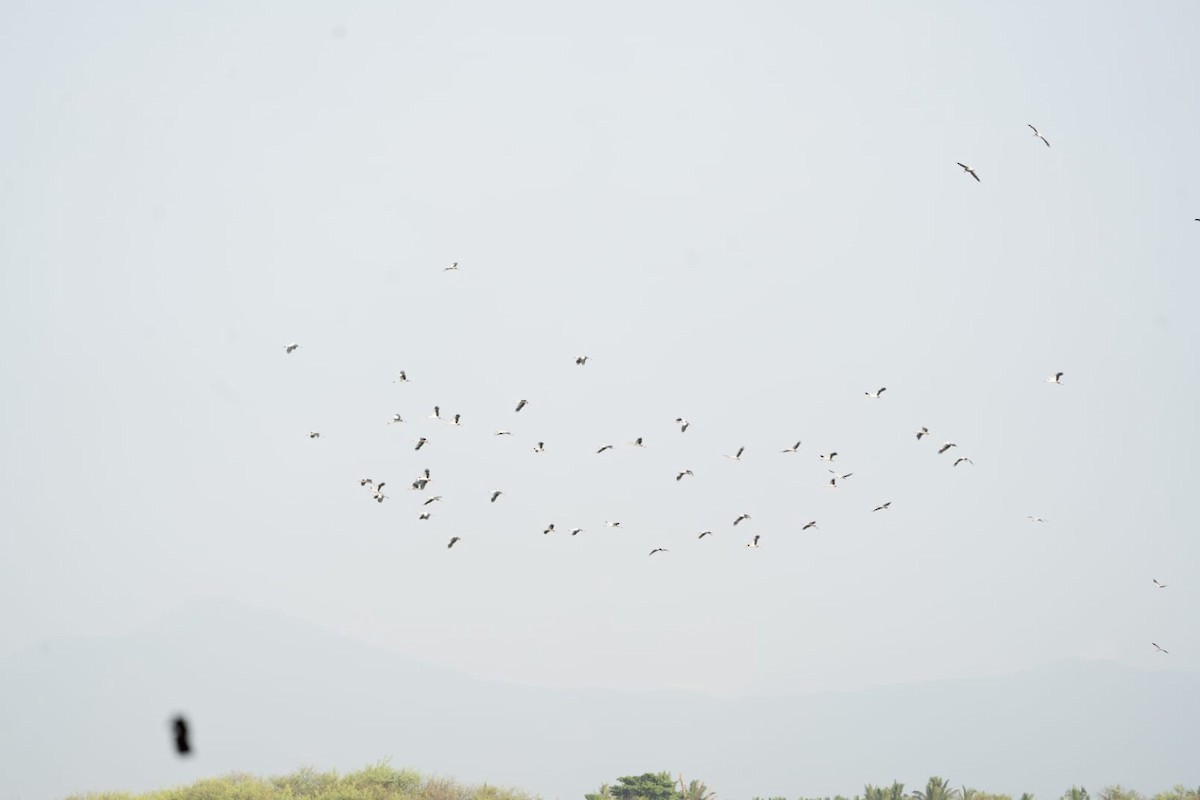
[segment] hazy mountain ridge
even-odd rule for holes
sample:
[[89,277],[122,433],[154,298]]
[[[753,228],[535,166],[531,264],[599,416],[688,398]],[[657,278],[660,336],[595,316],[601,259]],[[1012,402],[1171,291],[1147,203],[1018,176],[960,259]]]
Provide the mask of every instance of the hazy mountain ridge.
[[[701,778],[730,800],[754,796],[852,794],[865,782],[922,781],[932,773],[992,791],[1034,791],[1047,800],[1074,783],[1092,786],[1119,782],[1151,793],[1177,783],[1199,783],[1193,722],[1200,717],[1200,673],[1146,672],[1107,662],[1064,661],[1000,677],[949,680],[802,696],[724,699],[684,692],[619,692],[596,689],[549,689],[481,680],[335,634],[284,616],[223,602],[192,604],[128,637],[59,639],[0,659],[0,709],[0,785],[13,797],[36,800],[82,790],[146,789],[237,769],[258,773],[287,772],[302,764],[352,769],[379,757],[469,781],[520,786],[548,797],[579,797],[618,775],[665,768]],[[165,720],[178,709],[192,717],[197,757],[181,762],[170,751]]]

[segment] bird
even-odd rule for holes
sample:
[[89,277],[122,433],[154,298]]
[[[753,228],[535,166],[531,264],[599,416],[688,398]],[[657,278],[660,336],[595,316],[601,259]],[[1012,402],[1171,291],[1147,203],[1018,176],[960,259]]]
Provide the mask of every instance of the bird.
[[444,267],[444,271],[458,270],[459,266],[457,261],[452,263],[449,267]]
[[779,451],[782,453],[796,453],[801,445],[801,441],[797,441],[792,447]]
[[406,371],[401,370],[397,378],[392,382],[397,383],[409,382],[409,379],[407,378]]
[[589,357],[585,355],[579,356],[574,360],[577,365],[585,365]]
[[539,441],[533,449],[534,452],[539,453],[544,452],[544,442]]
[[734,526],[738,525],[741,521],[751,519],[750,515],[746,513],[741,513],[733,522]]
[[928,428],[923,426],[915,432],[916,438],[919,441],[925,436],[929,434]]
[[383,503],[383,501],[387,499],[387,496],[377,491],[373,495],[373,499],[378,503]]
[[613,449],[613,445],[607,444],[598,449],[596,452],[598,454],[605,452],[607,450]]
[[1050,144],[1039,132],[1036,127],[1031,124],[1026,124],[1033,132],[1034,137],[1041,139],[1048,148]]
[[427,417],[430,419],[441,420],[440,413],[440,407],[435,405],[432,414]]
[[174,741],[177,754],[184,756],[191,754],[191,746],[189,734],[189,725],[185,717],[178,715],[173,718],[172,723]]
[[679,482],[683,477],[688,476],[694,476],[694,473],[689,469],[685,469],[677,474],[676,479]]
[[833,470],[829,470],[827,471],[835,475],[838,480],[843,480],[853,476],[854,473],[850,473],[840,474]]
[[286,345],[285,346],[285,353],[290,354],[300,347],[300,345],[296,343],[291,343]]
[[447,550],[453,547],[455,543],[459,542],[461,539],[461,537],[456,536],[451,538],[447,546]]
[[1152,582],[1157,588],[1162,589],[1167,588],[1167,585],[1159,582],[1155,579],[1152,578]]
[[726,454],[725,458],[726,457],[732,460],[739,461],[744,451],[744,446],[740,446],[736,453],[732,455]]
[[400,413],[395,413],[392,417],[388,424],[392,424],[403,423],[404,421]]
[[750,548],[758,548],[759,546],[760,535],[754,535],[752,542],[748,543],[746,546]]
[[972,168],[960,162],[956,162],[962,169],[973,177],[974,177],[977,182],[980,181],[980,178]]
[[570,531],[570,535],[573,536],[577,535],[579,533],[584,532],[584,529],[580,528],[574,528]]
[[370,477],[360,478],[360,486],[366,486],[373,483],[373,481]]
[[713,532],[710,530],[704,530],[698,535],[698,539],[702,539],[706,536],[710,536]]
[[961,463],[967,463],[973,466],[973,461],[967,457],[959,457],[953,462],[953,466],[957,466]]
[[823,454],[819,456],[821,460],[829,462],[833,462],[839,452],[834,451],[827,454]]
[[456,413],[451,420],[448,421],[448,424],[457,426],[461,426],[461,414]]
[[614,528],[620,527],[621,523],[618,521],[614,521],[612,522],[606,521],[604,526]]
[[420,450],[428,441],[426,437],[420,437],[415,446],[414,450]]
[[543,530],[543,534],[550,534],[555,532],[555,523],[551,523]]
[[496,430],[493,435],[496,436],[512,435],[511,431],[505,430]]
[[888,509],[891,505],[891,501],[888,501],[871,510],[875,512]]
[[314,431],[310,431],[307,436],[311,439],[315,439],[320,438],[321,435],[320,432]]
[[1169,652],[1157,644],[1152,642],[1153,647],[1159,652],[1165,654],[1169,654]]
[[679,417],[675,419],[675,422],[681,426],[680,431],[685,433],[690,424],[690,422],[684,418]]
[[422,491],[427,487],[428,479],[419,478],[414,480],[411,487],[413,491],[414,490]]
[[838,478],[835,476],[833,479],[832,477],[826,485],[825,483],[825,488],[837,488],[837,482]]
[[429,520],[432,516],[431,512],[422,512],[419,516],[419,520]]
[[643,437],[637,437],[631,444],[636,447],[645,447],[643,441]]
[[1046,521],[1045,519],[1038,516],[1027,515],[1027,518],[1033,522],[1038,523],[1042,523]]
[[1046,379],[1046,382],[1057,385],[1062,385],[1061,379],[1064,374],[1063,372],[1058,372]]
[[651,556],[659,552],[668,552],[667,548],[663,548],[659,547],[661,548],[656,548],[651,551],[650,551],[649,555]]
[[495,490],[497,491],[493,491],[490,497],[490,502],[494,503],[497,499],[503,493],[499,490]]
[[514,412],[518,412],[524,408],[527,404],[527,400],[523,399],[518,402]]
[[939,450],[937,451],[940,455],[945,452],[950,448],[957,447],[957,443],[947,441],[943,443]]
[[885,390],[886,392],[886,387],[880,387],[877,391],[873,392],[865,392],[865,395],[872,398],[878,399]]
[[382,492],[382,491],[386,484],[386,482],[381,482],[374,487],[374,491],[377,493]]
[[817,529],[817,521],[813,520],[804,525],[801,530],[803,531],[811,528],[813,529]]
[[426,506],[431,504],[442,500],[442,496],[438,495],[439,496],[433,496],[424,501],[422,504]]

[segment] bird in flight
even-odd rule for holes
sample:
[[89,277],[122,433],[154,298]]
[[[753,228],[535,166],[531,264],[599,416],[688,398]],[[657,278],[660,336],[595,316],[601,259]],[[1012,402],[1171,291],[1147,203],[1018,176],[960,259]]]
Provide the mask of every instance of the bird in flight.
[[937,452],[941,454],[954,447],[957,447],[957,444],[953,442],[944,442],[941,447]]
[[511,431],[505,430],[496,430],[493,435],[496,436],[508,435],[512,435]]
[[637,437],[631,444],[636,447],[643,447],[645,446],[643,442],[643,437]]
[[440,407],[435,405],[432,414],[427,417],[430,419],[441,420],[440,413]]
[[678,481],[682,480],[683,477],[688,476],[694,476],[694,473],[689,469],[685,469],[677,474],[676,479]]
[[804,525],[801,530],[803,531],[811,528],[813,529],[817,529],[817,521],[813,520]]
[[494,503],[503,492],[499,490],[495,490],[497,491],[493,491],[490,497],[490,502]]
[[518,403],[515,409],[516,412],[518,412],[524,408],[527,404],[527,400],[523,399],[518,402]]
[[414,450],[420,450],[428,441],[426,437],[420,437],[415,446]]
[[1159,582],[1155,579],[1152,578],[1152,582],[1157,588],[1162,589],[1167,588],[1167,585]]
[[1152,642],[1153,647],[1159,652],[1165,654],[1169,654],[1169,652],[1155,643]]
[[551,522],[543,532],[543,534],[550,534],[555,532],[555,524]]
[[1031,124],[1026,124],[1033,132],[1034,137],[1040,139],[1048,148],[1051,144],[1041,135],[1036,127]]
[[961,463],[965,463],[973,465],[973,461],[968,457],[959,457],[953,462],[953,466],[957,466]]
[[819,456],[821,460],[831,462],[835,459],[838,454],[836,451],[834,451],[827,454],[823,454]]
[[607,450],[613,449],[613,445],[607,444],[598,449],[596,452],[598,454],[605,452]]
[[725,458],[726,457],[732,460],[739,461],[744,451],[744,446],[738,448],[736,453],[732,455],[726,454]]
[[685,433],[690,424],[690,422],[684,418],[680,417],[675,419],[675,422],[681,426],[680,431]]
[[1043,523],[1047,520],[1038,516],[1028,515],[1027,518],[1033,522],[1038,523]]
[[388,497],[381,492],[376,490],[373,495],[373,499],[378,503],[382,504],[385,499]]
[[606,521],[604,526],[614,528],[620,527],[621,523],[618,521],[614,521],[612,522]]
[[796,453],[801,445],[801,441],[797,441],[792,447],[779,451],[782,453]]
[[760,535],[754,535],[752,542],[748,543],[746,546],[750,548],[759,548]]
[[419,520],[429,520],[432,516],[431,512],[422,512],[419,516]]
[[888,501],[874,508],[872,512],[876,512],[881,510],[885,510],[889,508],[891,504],[891,501]]
[[447,423],[449,424],[457,426],[461,425],[461,414],[456,413],[452,419]]
[[461,537],[455,536],[450,539],[446,549],[452,548],[455,544],[461,540]]
[[980,178],[972,168],[960,162],[956,162],[962,169],[973,177],[977,182],[980,181]]
[[928,428],[923,426],[915,432],[916,438],[919,442],[925,435],[926,437],[929,433]]
[[392,424],[403,423],[404,421],[400,413],[395,413],[392,417],[388,424]]
[[839,480],[843,480],[853,476],[854,473],[839,474],[834,470],[827,470],[831,473]]
[[649,552],[650,557],[656,553],[663,552],[667,552],[669,551],[665,548],[656,548]]
[[372,479],[368,477],[360,479],[360,486],[366,486],[373,483]]
[[584,532],[584,529],[580,528],[574,528],[570,531],[570,535],[573,536],[577,535],[579,533]]
[[456,261],[448,267],[444,268],[444,272],[445,271],[459,270],[459,262]]
[[585,356],[580,356],[575,359],[575,363],[578,365],[585,365],[588,360],[589,356],[583,355]]
[[837,482],[838,478],[836,477],[831,478],[827,484],[825,484],[825,488],[837,488]]
[[734,526],[738,525],[741,521],[751,519],[750,515],[745,513],[741,513],[733,522]]
[[286,345],[285,346],[285,353],[290,354],[300,347],[300,345],[296,343],[291,343]]
[[426,506],[438,501],[442,501],[442,496],[433,496],[424,501],[422,504]]
[[187,720],[180,714],[172,720],[173,733],[176,751],[179,755],[184,756],[189,755],[191,751],[191,746],[189,738],[189,728]]
[[1064,374],[1063,372],[1057,372],[1050,377],[1046,379],[1048,383],[1058,385],[1062,385],[1061,379]]
[[392,382],[399,382],[397,383],[409,382],[409,381],[404,370],[401,370],[398,377]]
[[307,436],[311,439],[315,439],[320,438],[321,435],[320,432],[314,431],[310,431]]
[[698,539],[702,539],[706,536],[710,536],[713,532],[710,530],[704,530],[698,535]]
[[540,453],[544,452],[544,442],[539,441],[533,449],[534,453]]
[[877,399],[886,391],[886,387],[880,387],[877,391],[873,392],[865,392],[866,396]]

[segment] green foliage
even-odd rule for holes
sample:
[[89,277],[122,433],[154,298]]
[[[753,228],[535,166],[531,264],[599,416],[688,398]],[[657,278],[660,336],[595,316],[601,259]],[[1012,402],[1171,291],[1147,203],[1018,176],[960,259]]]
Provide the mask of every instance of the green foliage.
[[924,791],[914,791],[912,796],[920,800],[955,800],[958,794],[958,790],[950,788],[948,780],[937,776],[932,776],[928,780]]
[[1080,786],[1073,786],[1063,794],[1061,800],[1089,800],[1089,795],[1086,789]]
[[1109,786],[1101,790],[1099,796],[1100,800],[1145,800],[1144,796],[1133,790],[1127,789],[1118,784]]

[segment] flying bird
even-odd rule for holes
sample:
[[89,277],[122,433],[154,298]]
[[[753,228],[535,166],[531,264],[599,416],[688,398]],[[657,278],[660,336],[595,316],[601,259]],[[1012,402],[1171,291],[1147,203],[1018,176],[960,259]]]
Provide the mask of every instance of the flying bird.
[[447,550],[448,549],[452,548],[455,544],[461,540],[461,537],[456,536],[451,538],[447,546]]
[[419,478],[414,480],[410,488],[413,490],[423,491],[426,487],[429,481],[423,478]]
[[645,446],[643,442],[643,437],[637,437],[631,444],[637,447],[643,447]]
[[614,528],[620,527],[621,523],[618,521],[614,521],[612,522],[606,521],[604,526]]
[[839,475],[836,471],[832,470],[828,470],[828,472],[833,473],[838,480],[843,480],[853,476],[854,473],[847,473]]
[[1033,522],[1038,523],[1044,523],[1046,520],[1043,518],[1036,516],[1028,515],[1027,518]]
[[1152,582],[1157,588],[1162,589],[1167,588],[1167,585],[1159,582],[1155,579],[1152,578]]
[[954,461],[953,466],[957,466],[961,463],[965,463],[973,465],[973,461],[967,457],[959,457]]
[[681,426],[680,431],[685,433],[690,424],[690,422],[684,418],[680,417],[675,419],[675,422]]
[[499,490],[495,490],[497,491],[493,491],[490,497],[490,502],[494,503],[497,499],[503,493]]
[[449,424],[457,426],[461,425],[461,414],[456,413],[452,419],[447,423]]
[[360,486],[365,486],[373,483],[373,479],[367,477],[360,479]]
[[938,451],[937,451],[939,455],[954,447],[957,447],[957,444],[953,442],[944,442]]
[[584,532],[584,529],[580,528],[574,528],[570,531],[570,535],[573,536],[577,535],[579,533]]
[[433,496],[424,501],[422,504],[426,506],[431,504],[442,500],[442,496]]
[[1165,654],[1169,654],[1169,652],[1158,645],[1152,642],[1153,647],[1159,652]]
[[547,528],[543,530],[543,534],[550,534],[555,532],[555,523],[550,523]]
[[544,442],[539,441],[533,449],[534,453],[540,453],[544,452]]
[[689,469],[685,469],[677,474],[676,479],[679,482],[683,477],[688,476],[694,476],[694,473]]
[[419,516],[419,520],[429,520],[432,516],[431,512],[422,512]]
[[837,488],[837,478],[836,476],[830,479],[828,483],[824,485],[827,488]]
[[813,520],[804,525],[801,530],[803,531],[811,528],[813,529],[817,529],[817,521]]
[[779,451],[782,453],[796,453],[801,445],[801,441],[797,441],[792,447]]
[[835,459],[839,452],[834,451],[827,454],[823,454],[819,456],[821,460],[831,462]]
[[732,460],[739,461],[744,451],[744,446],[740,446],[736,453],[732,455],[727,454],[724,456]]
[[650,557],[656,553],[661,552],[667,552],[669,551],[665,548],[656,548],[649,552]]
[[865,392],[866,396],[877,399],[886,391],[886,387],[880,387],[877,391],[873,392]]
[[381,482],[373,488],[377,494],[382,491],[386,484],[386,482]]
[[495,436],[512,435],[511,431],[505,430],[496,430],[493,435]]
[[172,723],[174,741],[177,754],[185,757],[191,753],[191,747],[189,735],[189,725],[185,717],[178,715],[173,718]]
[[980,181],[980,178],[972,168],[960,162],[956,162],[964,171],[972,176],[977,182]]
[[706,531],[702,531],[698,536],[698,539],[702,539],[706,536],[710,536],[713,532],[710,530],[704,530]]
[[575,359],[575,363],[578,365],[585,365],[588,360],[589,356],[583,355],[585,356],[580,356]]
[[1036,127],[1031,124],[1027,124],[1028,126],[1033,132],[1034,137],[1040,139],[1048,148],[1051,144],[1041,135]]
[[1059,385],[1062,385],[1061,379],[1064,374],[1063,372],[1057,372],[1050,377],[1046,379],[1048,383]]
[[291,343],[286,345],[285,346],[285,353],[290,354],[300,347],[300,345],[296,343]]
[[435,405],[433,410],[433,414],[429,415],[428,418],[430,419],[441,420],[440,413],[440,407]]
[[444,268],[444,271],[459,270],[459,262],[455,261],[451,266]]
[[414,450],[420,450],[428,441],[426,437],[420,437],[415,446]]
[[395,413],[392,417],[388,424],[392,424],[403,423],[404,421],[400,413]]
[[311,439],[315,439],[320,438],[321,435],[320,432],[314,431],[310,431],[307,436]]
[[750,515],[745,513],[741,513],[733,522],[734,526],[738,525],[741,521],[751,519]]
[[925,435],[926,437],[929,433],[928,428],[923,426],[915,432],[916,438],[919,442]]
[[891,501],[888,501],[871,510],[875,512],[888,509],[891,505]]
[[760,535],[754,535],[752,542],[748,543],[746,546],[750,548],[758,548],[759,546]]
[[598,449],[596,452],[598,454],[605,452],[607,450],[613,449],[613,445],[607,444]]
[[392,382],[397,382],[401,383],[405,382],[409,382],[405,371],[401,370],[398,377]]
[[382,504],[385,499],[387,499],[387,496],[380,492],[376,491],[373,495],[373,499],[378,503]]
[[527,400],[523,399],[518,402],[514,412],[518,412],[524,408],[527,404]]

